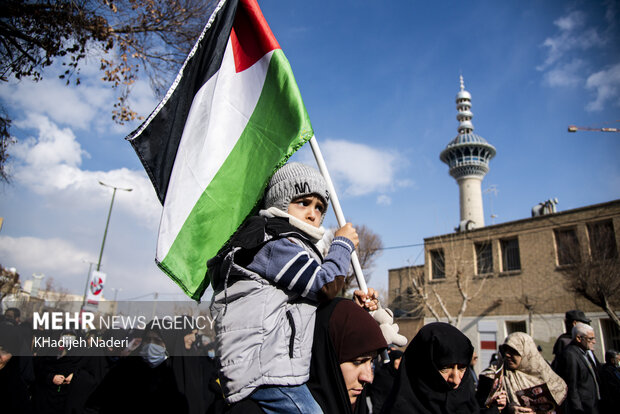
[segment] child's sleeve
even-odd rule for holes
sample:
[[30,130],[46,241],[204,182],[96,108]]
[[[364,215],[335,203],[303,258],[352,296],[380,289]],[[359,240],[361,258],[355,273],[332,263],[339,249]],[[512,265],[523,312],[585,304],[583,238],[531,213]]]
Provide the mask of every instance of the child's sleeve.
[[327,298],[331,299],[341,289],[350,264],[350,256],[354,249],[353,243],[345,237],[336,237],[333,241],[323,263],[312,258],[304,248],[285,238],[267,243],[255,257],[248,269],[275,283],[278,287],[295,292],[309,299],[317,301]]

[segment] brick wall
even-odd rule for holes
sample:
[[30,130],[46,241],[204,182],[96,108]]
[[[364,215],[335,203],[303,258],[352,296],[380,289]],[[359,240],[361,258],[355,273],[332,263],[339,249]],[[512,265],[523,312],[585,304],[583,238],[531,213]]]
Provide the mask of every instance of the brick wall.
[[[423,266],[408,267],[389,270],[389,303],[394,307],[393,302],[405,309],[415,305],[414,300],[406,295],[407,288],[411,289],[408,275],[423,273],[430,304],[442,315],[439,303],[432,293],[433,289],[439,294],[450,314],[456,318],[462,303],[462,297],[457,286],[457,274],[461,275],[464,291],[471,296],[476,295],[467,305],[464,316],[505,315],[563,313],[567,310],[577,308],[589,312],[596,312],[601,310],[589,302],[568,292],[564,287],[564,276],[558,270],[554,228],[575,228],[583,255],[589,253],[587,223],[604,220],[611,220],[615,231],[616,247],[620,246],[620,199],[607,203],[485,227],[466,232],[437,236],[425,239],[425,262]],[[520,270],[503,272],[501,241],[517,237],[519,248]],[[485,275],[477,275],[475,244],[487,242],[492,244],[493,272]],[[432,273],[431,254],[432,250],[443,250],[445,261],[445,279],[434,279]],[[427,309],[424,313],[427,317],[431,316]]]

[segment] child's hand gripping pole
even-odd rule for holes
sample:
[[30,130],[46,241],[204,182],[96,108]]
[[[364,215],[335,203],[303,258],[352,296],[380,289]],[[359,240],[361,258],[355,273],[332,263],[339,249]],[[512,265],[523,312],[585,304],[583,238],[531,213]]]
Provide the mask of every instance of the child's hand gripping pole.
[[[341,227],[345,225],[346,221],[330,176],[316,138],[313,136],[309,141],[320,171],[326,182],[332,204],[337,220],[339,226]],[[358,257],[355,251],[351,254],[351,259],[354,271],[359,288],[366,294],[368,290]]]

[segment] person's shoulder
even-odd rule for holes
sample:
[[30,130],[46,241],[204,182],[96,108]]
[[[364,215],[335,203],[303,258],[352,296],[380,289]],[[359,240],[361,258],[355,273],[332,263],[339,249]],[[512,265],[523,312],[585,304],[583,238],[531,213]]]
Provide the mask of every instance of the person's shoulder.
[[572,342],[568,344],[568,345],[564,350],[562,354],[563,358],[566,360],[578,360],[581,355],[583,354],[583,352],[579,347],[578,345]]
[[298,238],[291,236],[286,237],[274,238],[270,240],[265,243],[265,247],[273,248],[276,246],[286,249],[297,250],[303,250],[302,243],[304,242]]

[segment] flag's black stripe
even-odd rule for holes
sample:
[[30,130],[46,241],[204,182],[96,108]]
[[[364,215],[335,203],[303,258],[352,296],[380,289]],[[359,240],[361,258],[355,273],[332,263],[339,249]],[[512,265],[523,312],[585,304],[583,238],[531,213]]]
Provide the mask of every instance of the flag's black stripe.
[[229,0],[219,11],[210,28],[205,34],[195,54],[187,64],[179,83],[169,99],[140,134],[134,135],[142,126],[128,136],[129,139],[153,184],[160,202],[164,202],[171,174],[179,144],[193,99],[198,90],[219,70],[233,24],[238,2],[237,0]]

